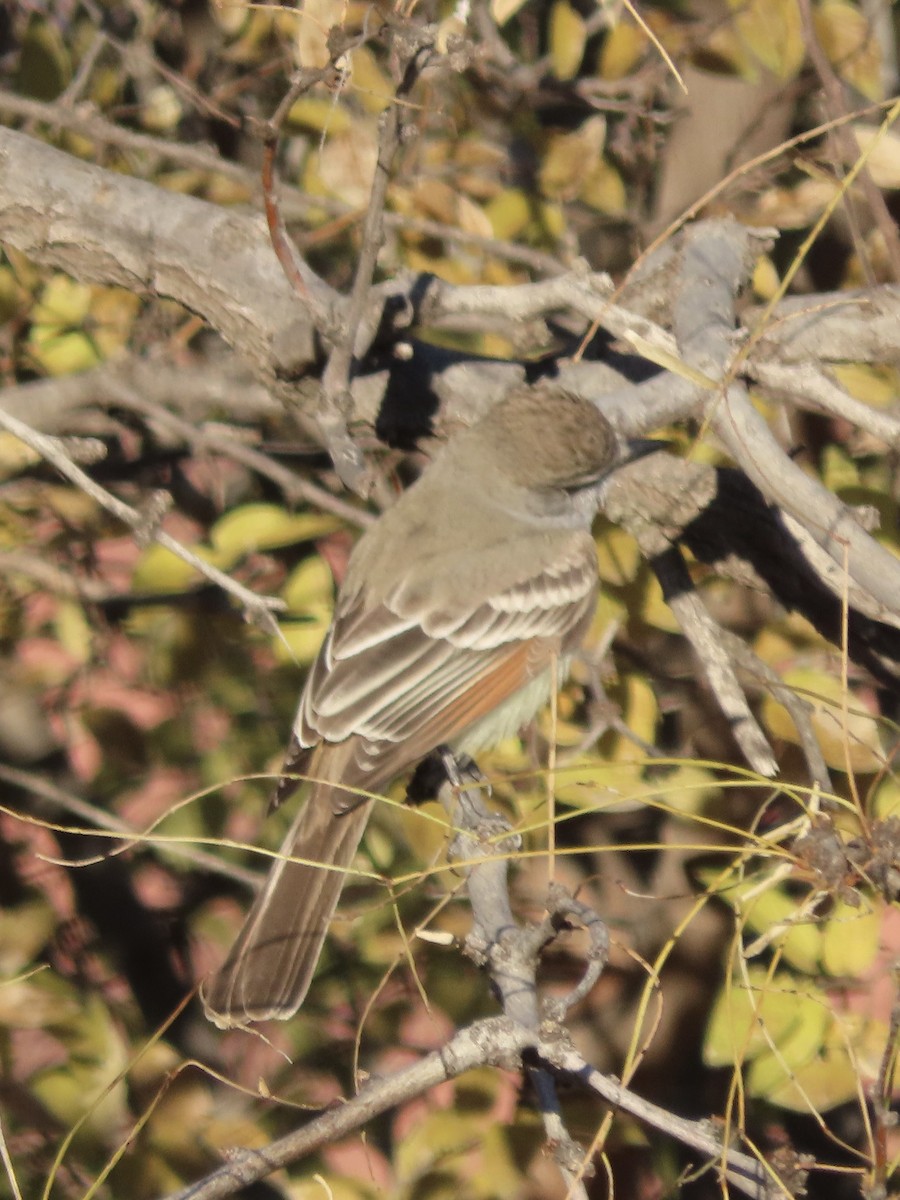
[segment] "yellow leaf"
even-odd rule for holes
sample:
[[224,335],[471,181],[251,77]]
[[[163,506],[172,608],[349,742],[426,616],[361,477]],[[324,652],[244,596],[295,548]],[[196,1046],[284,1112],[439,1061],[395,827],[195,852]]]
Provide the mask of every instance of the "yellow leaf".
[[780,79],[785,80],[797,75],[805,60],[805,47],[799,8],[796,0],[742,0],[735,18],[735,24],[741,38],[761,62]]
[[587,36],[585,21],[579,13],[565,0],[555,0],[550,16],[549,29],[550,59],[553,71],[557,78],[561,80],[572,79],[577,73],[583,59]]
[[582,184],[578,198],[598,211],[610,216],[621,216],[627,211],[628,205],[627,195],[622,175],[610,164],[602,159],[595,163]]
[[891,817],[900,817],[900,782],[887,775],[880,783],[871,804],[873,818],[882,820]]
[[695,815],[701,813],[711,801],[721,795],[721,791],[713,774],[705,768],[689,763],[672,770],[666,770],[658,782],[660,800],[667,808],[685,815]]
[[512,239],[518,237],[528,226],[533,216],[531,203],[525,193],[519,189],[511,188],[502,191],[488,203],[486,210],[494,236],[500,239]]
[[323,146],[309,156],[305,178],[317,184],[320,194],[322,189],[355,207],[365,207],[368,202],[377,159],[377,132],[374,117],[359,118],[342,134],[327,137]]
[[822,464],[822,481],[829,490],[836,492],[841,489],[855,486],[859,484],[859,472],[857,466],[844,449],[833,442],[824,447],[821,458]]
[[328,514],[314,513],[293,514],[276,504],[252,503],[235,509],[219,518],[210,531],[210,540],[214,548],[227,559],[233,561],[242,556],[261,550],[267,550],[307,541],[333,531],[341,525],[339,519]]
[[41,461],[41,455],[12,434],[5,431],[0,431],[0,477],[5,478],[15,475]]
[[567,217],[561,205],[556,202],[539,203],[540,225],[546,236],[552,238],[562,238],[568,229]]
[[894,368],[882,367],[859,363],[839,363],[830,365],[830,370],[840,384],[855,398],[876,408],[887,409],[892,407],[900,390],[900,373]]
[[[798,668],[785,673],[783,682],[795,690],[799,699],[810,705],[812,725],[828,766],[840,770],[850,770],[861,773],[878,771],[884,767],[885,759],[877,722],[862,706],[858,697],[852,693],[848,696],[845,715],[840,680],[834,674],[821,670]],[[797,732],[786,710],[769,696],[765,698],[762,713],[764,723],[772,734],[789,742],[798,743]]]
[[34,324],[67,328],[80,326],[89,312],[92,298],[92,290],[89,285],[76,282],[67,276],[59,274],[52,277],[42,289],[40,301],[34,306],[32,317]]
[[617,22],[609,32],[604,42],[599,59],[599,73],[602,78],[611,81],[623,79],[631,74],[643,57],[647,44],[646,34],[631,21],[623,19]]
[[312,606],[331,603],[334,595],[334,583],[331,571],[325,561],[318,555],[311,555],[301,563],[292,571],[281,590],[281,596],[286,602],[290,613],[304,613]]
[[842,1044],[824,1044],[803,1062],[793,1062],[793,1047],[788,1047],[787,1069],[771,1054],[762,1057],[755,1062],[748,1073],[747,1088],[749,1093],[780,1107],[797,1112],[822,1112],[856,1099],[859,1094],[860,1081],[858,1070]]
[[369,47],[363,46],[353,51],[351,57],[351,79],[355,95],[358,96],[363,107],[368,112],[377,115],[393,101],[394,89],[387,76],[382,71]]
[[99,364],[100,358],[92,342],[83,332],[58,333],[58,326],[35,325],[32,329],[28,345],[29,352],[35,360],[49,375],[58,377],[85,371]]
[[818,177],[804,180],[795,187],[765,189],[758,198],[753,208],[754,220],[773,224],[782,229],[802,228],[816,220],[834,197],[839,187],[837,181]]
[[872,144],[876,143],[866,161],[866,167],[877,186],[889,189],[900,189],[900,134],[892,129],[882,133],[876,128],[858,123],[851,126],[861,151],[867,151]]
[[753,272],[752,286],[756,295],[766,302],[774,298],[780,283],[777,271],[769,255],[763,255],[758,259]]
[[228,37],[237,37],[245,28],[249,22],[253,0],[217,0],[209,6],[209,15]]
[[105,1004],[95,995],[85,995],[74,1013],[65,1014],[60,1022],[51,1026],[65,1043],[70,1056],[64,1066],[41,1073],[34,1078],[31,1085],[39,1099],[68,1127],[83,1117],[88,1117],[80,1132],[92,1136],[102,1144],[117,1144],[121,1131],[128,1119],[128,1096],[124,1079],[116,1079],[128,1063],[128,1049]]
[[[155,543],[143,551],[132,576],[132,585],[135,591],[149,593],[177,593],[196,586],[203,578],[196,569],[167,548]],[[222,558],[211,548],[193,544],[189,549],[200,558],[216,566],[223,566]]]
[[0,1027],[17,1030],[42,1029],[54,1023],[62,1014],[76,1012],[78,1006],[73,997],[61,995],[43,985],[46,972],[26,978],[0,979]]
[[583,762],[559,769],[556,780],[556,797],[561,802],[582,809],[597,811],[627,812],[640,808],[662,790],[644,778],[645,766],[641,763],[612,763],[605,759],[587,757]]
[[881,924],[881,914],[876,910],[862,906],[856,908],[843,902],[838,902],[823,929],[822,959],[827,972],[834,977],[847,977],[856,980],[873,966],[878,953]]
[[341,23],[341,5],[331,0],[304,0],[302,8],[297,10],[295,15],[296,31],[296,54],[298,65],[303,69],[326,67],[330,60],[327,38],[330,28]]
[[606,642],[610,625],[621,626],[627,622],[628,616],[628,607],[623,599],[613,595],[608,589],[602,589],[593,621],[589,632],[585,640],[588,645],[593,645],[599,642]]
[[[44,20],[35,15],[28,22],[24,35],[14,77],[14,87],[16,91],[40,100],[53,101],[59,96],[71,78],[71,59],[60,32],[64,24],[56,20]],[[28,9],[22,9],[23,16]]]
[[[646,742],[654,743],[659,716],[659,711],[654,690],[645,677],[634,674],[626,674],[621,681],[620,690],[624,690],[624,696],[621,701],[623,717],[629,729]],[[646,755],[633,743],[623,739],[622,749],[626,761],[634,761],[636,756],[643,760]]]
[[578,130],[570,133],[560,133],[553,136],[542,161],[539,174],[542,193],[551,199],[570,200],[576,197],[589,174],[602,156],[606,135],[606,122],[604,117],[598,115],[585,121]]
[[466,195],[460,194],[457,201],[457,212],[456,223],[461,230],[480,237],[489,238],[494,236],[492,224],[489,217],[482,207]]
[[644,623],[670,633],[681,633],[680,625],[669,607],[664,598],[661,586],[655,575],[647,574],[642,600],[636,613]]
[[725,983],[716,1000],[707,1030],[703,1053],[704,1062],[713,1067],[739,1065],[765,1053],[773,1043],[778,1046],[792,1033],[803,1017],[801,1003],[804,994],[797,988],[795,980],[788,973],[778,972],[770,980],[763,967],[751,967],[747,974],[748,982],[735,978]]
[[527,0],[491,0],[491,13],[498,26],[502,26],[517,12],[524,6]]
[[641,558],[637,544],[631,535],[618,527],[610,525],[596,538],[599,577],[603,583],[619,587],[634,581],[640,568]]
[[273,650],[276,657],[280,662],[287,663],[295,662],[304,665],[311,663],[318,653],[331,622],[332,610],[331,605],[322,603],[317,605],[310,605],[307,610],[307,619],[302,621],[282,621],[279,626],[282,637],[273,639]]
[[784,960],[799,970],[813,975],[818,969],[822,952],[823,935],[820,923],[813,920],[791,921],[797,915],[798,901],[779,888],[771,887],[758,893],[750,903],[746,913],[746,924],[749,929],[761,934],[766,934],[782,923],[786,923],[786,928],[772,937],[771,945],[780,951]]
[[873,102],[883,99],[881,49],[870,18],[859,8],[839,0],[826,0],[813,9],[813,17],[818,38],[839,76]]
[[345,132],[352,124],[350,113],[332,97],[306,95],[297,100],[289,110],[287,120],[293,126],[334,134]]
[[32,900],[0,910],[0,993],[10,977],[23,970],[46,944],[56,927],[58,919],[44,901]]
[[90,660],[92,644],[92,629],[88,622],[81,604],[73,600],[59,600],[54,620],[55,631],[60,644],[77,662],[86,663]]
[[183,113],[182,103],[175,89],[168,84],[160,83],[148,90],[139,114],[142,126],[157,133],[164,133],[174,130],[179,123]]
[[483,208],[470,198],[440,180],[430,179],[418,183],[412,191],[413,209],[423,215],[487,238],[494,236],[494,230],[490,218]]

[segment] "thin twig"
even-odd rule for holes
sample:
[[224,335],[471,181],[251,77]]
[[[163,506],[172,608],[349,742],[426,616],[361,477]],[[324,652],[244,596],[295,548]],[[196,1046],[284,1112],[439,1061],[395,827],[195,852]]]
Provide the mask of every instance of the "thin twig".
[[820,364],[811,362],[792,365],[769,361],[753,360],[748,373],[764,387],[782,394],[802,407],[844,418],[894,448],[900,449],[900,419],[890,411],[880,410],[855,398],[825,373]]
[[388,185],[394,160],[402,140],[404,124],[404,106],[431,51],[430,43],[417,40],[409,53],[392,104],[380,115],[378,151],[364,226],[358,263],[344,316],[344,328],[330,355],[322,376],[319,420],[337,471],[347,486],[365,495],[371,489],[372,481],[359,450],[347,432],[346,416],[351,406],[350,383],[355,359],[367,352],[377,331],[383,304],[381,297],[373,312],[365,312],[372,288],[375,269],[383,238],[383,218]]
[[[31,794],[78,818],[97,829],[121,834],[134,842],[140,843],[140,831],[112,813],[96,807],[84,799],[65,790],[38,773],[13,767],[0,763],[0,781]],[[231,879],[254,890],[262,884],[262,874],[223,860],[220,855],[215,855],[200,848],[173,842],[163,847],[163,853],[175,855],[208,872]]]
[[[465,873],[474,922],[466,943],[466,953],[479,965],[487,968],[506,1015],[518,1026],[539,1033],[542,1020],[535,980],[541,948],[555,937],[555,927],[550,917],[538,926],[521,927],[513,915],[509,900],[508,877],[510,859],[521,847],[521,840],[506,818],[488,809],[482,788],[483,780],[473,763],[464,784],[461,767],[447,749],[441,754],[449,782],[439,792],[456,832],[448,853],[451,861],[457,860]],[[587,1200],[583,1182],[584,1154],[565,1126],[553,1075],[542,1066],[529,1065],[527,1073],[536,1094],[548,1142],[573,1200]],[[556,911],[562,909],[561,888],[557,889],[551,904]],[[597,975],[605,963],[605,955],[601,961]]]
[[[293,289],[309,308],[313,322],[319,334],[327,340],[333,340],[336,330],[335,302],[337,298],[301,257],[288,233],[281,214],[276,187],[276,166],[278,146],[283,124],[295,102],[319,83],[333,83],[337,72],[333,56],[331,61],[323,68],[302,70],[298,72],[273,115],[264,127],[261,179],[264,208],[272,246],[287,279]],[[333,300],[329,304],[329,293]]]
[[158,524],[161,513],[142,513],[103,488],[72,462],[62,450],[58,439],[37,432],[20,420],[0,410],[0,426],[34,449],[72,483],[134,531],[139,540],[154,541],[168,549],[234,598],[241,605],[247,616],[268,632],[278,635],[278,628],[272,613],[286,609],[286,602],[280,598],[259,596],[205,561],[160,528]]
[[226,428],[207,423],[197,427],[154,401],[146,399],[123,383],[110,385],[110,392],[115,404],[138,413],[167,428],[181,438],[193,449],[217,451],[248,467],[278,485],[291,503],[302,500],[322,510],[337,516],[358,528],[366,528],[375,521],[375,516],[356,505],[351,504],[307,479],[271,457],[242,442],[236,433],[230,434]]

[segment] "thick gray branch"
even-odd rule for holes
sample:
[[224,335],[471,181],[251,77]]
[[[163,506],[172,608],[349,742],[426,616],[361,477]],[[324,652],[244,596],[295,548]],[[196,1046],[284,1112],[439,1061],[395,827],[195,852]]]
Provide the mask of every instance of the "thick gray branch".
[[[726,382],[724,394],[711,393],[707,408],[712,425],[730,453],[765,497],[803,525],[817,544],[863,588],[890,613],[900,616],[900,562],[872,539],[842,502],[813,478],[809,477],[786,455],[748,398],[744,384]],[[688,230],[684,277],[673,311],[673,326],[684,361],[714,380],[726,381],[736,347],[733,302],[748,266],[750,233],[733,223],[720,223],[716,226],[700,225]]]
[[99,168],[7,128],[0,128],[0,242],[13,246],[39,264],[60,268],[81,280],[121,286],[138,294],[171,297],[204,318],[265,375],[295,373],[313,358],[313,328],[272,252],[263,218],[243,215],[191,197],[168,193],[148,183]]

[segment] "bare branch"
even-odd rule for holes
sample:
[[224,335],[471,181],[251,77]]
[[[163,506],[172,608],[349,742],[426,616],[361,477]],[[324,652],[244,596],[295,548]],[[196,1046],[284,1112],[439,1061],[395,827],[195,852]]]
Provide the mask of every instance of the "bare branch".
[[[729,383],[722,396],[713,395],[708,402],[709,420],[729,451],[765,496],[802,524],[838,566],[846,565],[849,576],[890,612],[900,617],[900,562],[870,537],[847,508],[828,490],[807,475],[785,455],[761,417],[749,402],[743,384]],[[703,224],[686,231],[686,270],[676,299],[673,316],[675,333],[684,361],[713,380],[726,380],[734,352],[733,301],[749,261],[749,237],[735,224],[720,223],[714,228]]]
[[[70,813],[87,824],[105,832],[120,833],[133,844],[141,845],[141,831],[110,812],[96,807],[77,795],[63,789],[37,772],[15,768],[0,762],[0,780],[13,788],[17,788],[53,805],[61,811]],[[262,873],[242,867],[202,848],[170,842],[163,845],[151,844],[163,854],[182,858],[207,872],[226,877],[255,890],[262,884]]]
[[119,406],[141,414],[172,433],[193,449],[215,451],[242,463],[279,486],[290,503],[301,501],[340,517],[356,527],[365,528],[375,521],[374,515],[336,496],[269,456],[240,441],[236,431],[231,432],[224,426],[207,423],[198,427],[171,413],[155,401],[146,400],[132,389],[120,384],[110,384],[109,391],[111,401]]
[[170,1196],[166,1200],[223,1200],[250,1184],[355,1131],[375,1117],[475,1067],[488,1065],[517,1070],[525,1050],[573,1077],[615,1107],[682,1142],[716,1164],[729,1182],[755,1200],[774,1200],[785,1195],[774,1172],[754,1158],[724,1145],[712,1121],[689,1121],[640,1098],[617,1081],[591,1067],[563,1035],[543,1039],[504,1016],[482,1020],[455,1034],[443,1048],[387,1078],[370,1080],[359,1095],[340,1106],[333,1107],[295,1131],[261,1149],[233,1150],[227,1163],[202,1180]]
[[[458,862],[465,873],[474,922],[466,941],[466,953],[476,964],[487,969],[505,1013],[517,1028],[527,1029],[536,1037],[542,1025],[535,980],[541,949],[556,935],[549,918],[537,926],[520,927],[511,909],[508,888],[508,875],[510,859],[521,847],[521,838],[515,834],[506,818],[489,810],[485,802],[484,780],[474,763],[463,769],[447,749],[441,755],[448,782],[439,792],[456,832],[449,849],[449,858]],[[587,1200],[582,1180],[584,1155],[565,1127],[553,1077],[544,1067],[531,1065],[527,1070],[538,1100],[548,1142],[574,1200]],[[554,898],[557,909],[561,902],[558,896]],[[606,963],[603,956],[599,969]]]
[[775,362],[755,361],[751,369],[752,377],[761,385],[808,409],[845,419],[894,448],[900,448],[900,419],[892,413],[875,408],[856,399],[829,377],[819,365],[811,362],[788,365]]
[[286,609],[286,603],[280,598],[259,596],[201,558],[157,526],[160,514],[147,515],[130,506],[99,485],[62,453],[57,439],[37,432],[18,419],[0,410],[0,428],[4,428],[37,452],[66,478],[134,531],[140,539],[155,541],[168,549],[235,598],[249,616],[270,632],[278,633],[272,612]]
[[[400,79],[392,102],[380,115],[378,150],[354,281],[344,312],[344,327],[334,346],[322,375],[319,421],[338,474],[347,486],[365,496],[371,489],[373,480],[358,449],[347,432],[347,417],[352,409],[351,381],[354,360],[368,351],[380,325],[382,305],[372,287],[375,268],[383,237],[383,215],[392,166],[402,141],[405,105],[427,58],[432,52],[430,40],[416,38],[403,56]],[[404,38],[412,37],[412,29],[403,27]],[[399,45],[403,40],[398,36],[394,41]],[[370,296],[377,302],[369,305]]]
[[243,216],[189,196],[166,193],[151,184],[99,168],[0,126],[0,240],[26,253],[36,263],[61,268],[81,280],[119,285],[139,294],[171,297],[202,316],[270,380],[279,374],[295,376],[315,358],[312,323],[288,284],[271,249],[262,219]]
[[777,763],[767,739],[755,717],[734,671],[731,658],[721,639],[721,631],[694,590],[680,551],[674,549],[654,558],[653,565],[662,586],[666,601],[676,616],[683,632],[695,651],[720,709],[728,722],[733,735],[750,765],[763,776],[771,778],[777,774]]
[[[214,173],[245,186],[252,197],[259,202],[263,200],[259,174],[240,164],[221,157],[213,147],[205,144],[175,142],[108,121],[88,101],[72,106],[44,102],[0,89],[0,111],[46,124],[51,128],[69,130],[98,143],[145,155],[152,160],[173,162],[183,167]],[[565,269],[560,260],[551,254],[499,238],[493,238],[444,223],[411,215],[386,212],[383,219],[387,228],[412,231],[428,237],[471,246],[497,258],[528,267],[538,275],[554,275]],[[329,196],[310,197],[298,188],[282,183],[280,208],[284,218],[295,221],[307,219],[311,213],[324,211],[336,217],[354,216],[361,221],[364,215],[343,201]]]
[[373,1078],[355,1098],[340,1106],[333,1107],[307,1124],[264,1148],[231,1151],[228,1162],[203,1180],[171,1196],[168,1200],[216,1200],[233,1195],[243,1187],[358,1129],[375,1117],[475,1067],[491,1064],[513,1068],[517,1066],[522,1049],[532,1041],[532,1035],[503,1017],[484,1020],[455,1034],[445,1046],[389,1077],[382,1079]]
[[97,419],[97,411],[125,386],[148,402],[163,406],[189,421],[202,421],[214,414],[220,419],[227,415],[237,422],[251,424],[281,415],[283,408],[270,392],[256,381],[242,361],[230,353],[225,353],[221,361],[212,358],[196,363],[181,362],[176,365],[162,357],[120,356],[82,373],[33,381],[5,388],[0,393],[0,409],[26,422],[31,428],[46,433],[70,433],[82,429],[85,415],[94,426]]

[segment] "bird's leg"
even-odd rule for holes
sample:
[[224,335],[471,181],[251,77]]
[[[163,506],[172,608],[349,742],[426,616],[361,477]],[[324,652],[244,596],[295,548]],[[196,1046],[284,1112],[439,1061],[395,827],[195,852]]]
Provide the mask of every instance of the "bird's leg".
[[418,764],[407,787],[406,796],[407,803],[416,806],[439,797],[442,787],[447,783],[461,791],[467,788],[477,788],[489,797],[491,793],[490,785],[474,760],[468,755],[455,753],[446,745],[440,745]]

